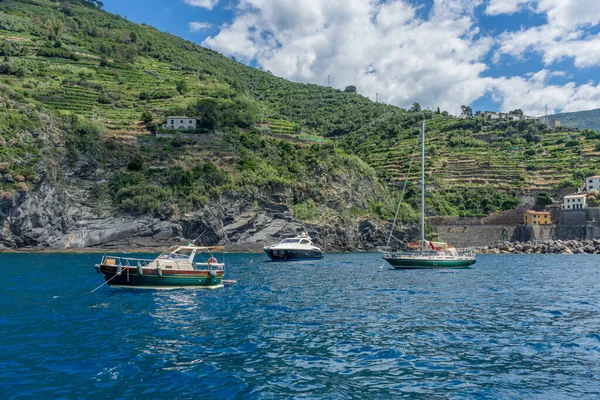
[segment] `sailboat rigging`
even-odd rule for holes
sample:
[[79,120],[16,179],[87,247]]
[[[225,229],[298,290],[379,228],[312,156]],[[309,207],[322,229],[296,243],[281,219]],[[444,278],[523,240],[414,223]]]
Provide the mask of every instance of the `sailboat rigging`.
[[[445,243],[428,241],[425,238],[425,146],[425,121],[422,122],[421,137],[421,205],[420,228],[421,238],[418,252],[387,252],[381,257],[396,269],[417,269],[440,268],[463,268],[473,264],[476,262],[474,253],[461,252]],[[396,219],[399,213],[397,211],[392,227],[392,231],[396,224]],[[400,203],[404,194],[404,188],[400,199]],[[392,235],[390,231],[390,240]]]

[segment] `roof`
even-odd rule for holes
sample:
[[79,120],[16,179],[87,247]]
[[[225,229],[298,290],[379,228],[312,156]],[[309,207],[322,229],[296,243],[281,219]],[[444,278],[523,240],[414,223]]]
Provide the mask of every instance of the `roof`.
[[586,197],[587,195],[587,193],[578,193],[580,194],[576,194],[568,195],[564,196],[564,198],[571,198]]
[[167,119],[172,118],[187,119],[194,119],[194,118],[186,116],[168,116]]
[[527,210],[526,213],[540,215],[550,215],[551,213],[547,211],[543,211]]
[[593,176],[587,178],[589,179],[595,179],[593,178],[597,179],[600,178],[600,175],[597,175]]

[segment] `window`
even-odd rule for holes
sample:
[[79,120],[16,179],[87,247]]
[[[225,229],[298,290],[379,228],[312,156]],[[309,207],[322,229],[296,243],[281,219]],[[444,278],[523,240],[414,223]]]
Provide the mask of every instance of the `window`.
[[589,179],[589,183],[593,183],[593,180],[591,179]]
[[174,120],[172,118],[170,121],[171,124],[174,124]]
[[588,190],[592,190],[593,189],[593,185],[590,185],[588,189]]
[[183,124],[185,122],[182,120],[180,120],[180,123]]

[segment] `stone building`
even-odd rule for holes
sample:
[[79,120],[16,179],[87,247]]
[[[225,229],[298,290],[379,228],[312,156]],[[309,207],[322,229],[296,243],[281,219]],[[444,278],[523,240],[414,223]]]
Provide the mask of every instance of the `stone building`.
[[544,225],[552,225],[551,217],[551,213],[547,211],[541,211],[527,210],[524,214],[524,222],[525,226]]
[[167,116],[167,123],[163,124],[163,128],[178,130],[195,130],[197,122],[195,118],[184,116]]
[[586,207],[587,193],[580,193],[564,196],[563,200],[563,204],[561,208],[564,210],[568,210],[585,209]]

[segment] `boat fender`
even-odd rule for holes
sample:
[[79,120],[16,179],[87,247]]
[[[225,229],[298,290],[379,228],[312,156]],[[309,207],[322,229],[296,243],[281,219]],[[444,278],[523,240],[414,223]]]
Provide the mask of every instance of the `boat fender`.
[[96,264],[95,267],[97,273],[101,273],[101,269],[100,265]]
[[211,271],[210,269],[209,274],[211,278],[215,278],[217,274],[216,275],[216,271],[212,270]]
[[208,265],[212,264],[216,264],[217,263],[217,259],[213,257],[210,257],[207,262]]
[[162,277],[163,275],[162,270],[160,266],[161,265],[157,265],[157,273],[159,277]]
[[123,269],[122,265],[118,265],[116,269],[116,273],[117,275],[121,275],[122,271],[122,267]]
[[142,265],[138,263],[137,267],[137,271],[139,275],[144,275],[142,266],[140,266]]

